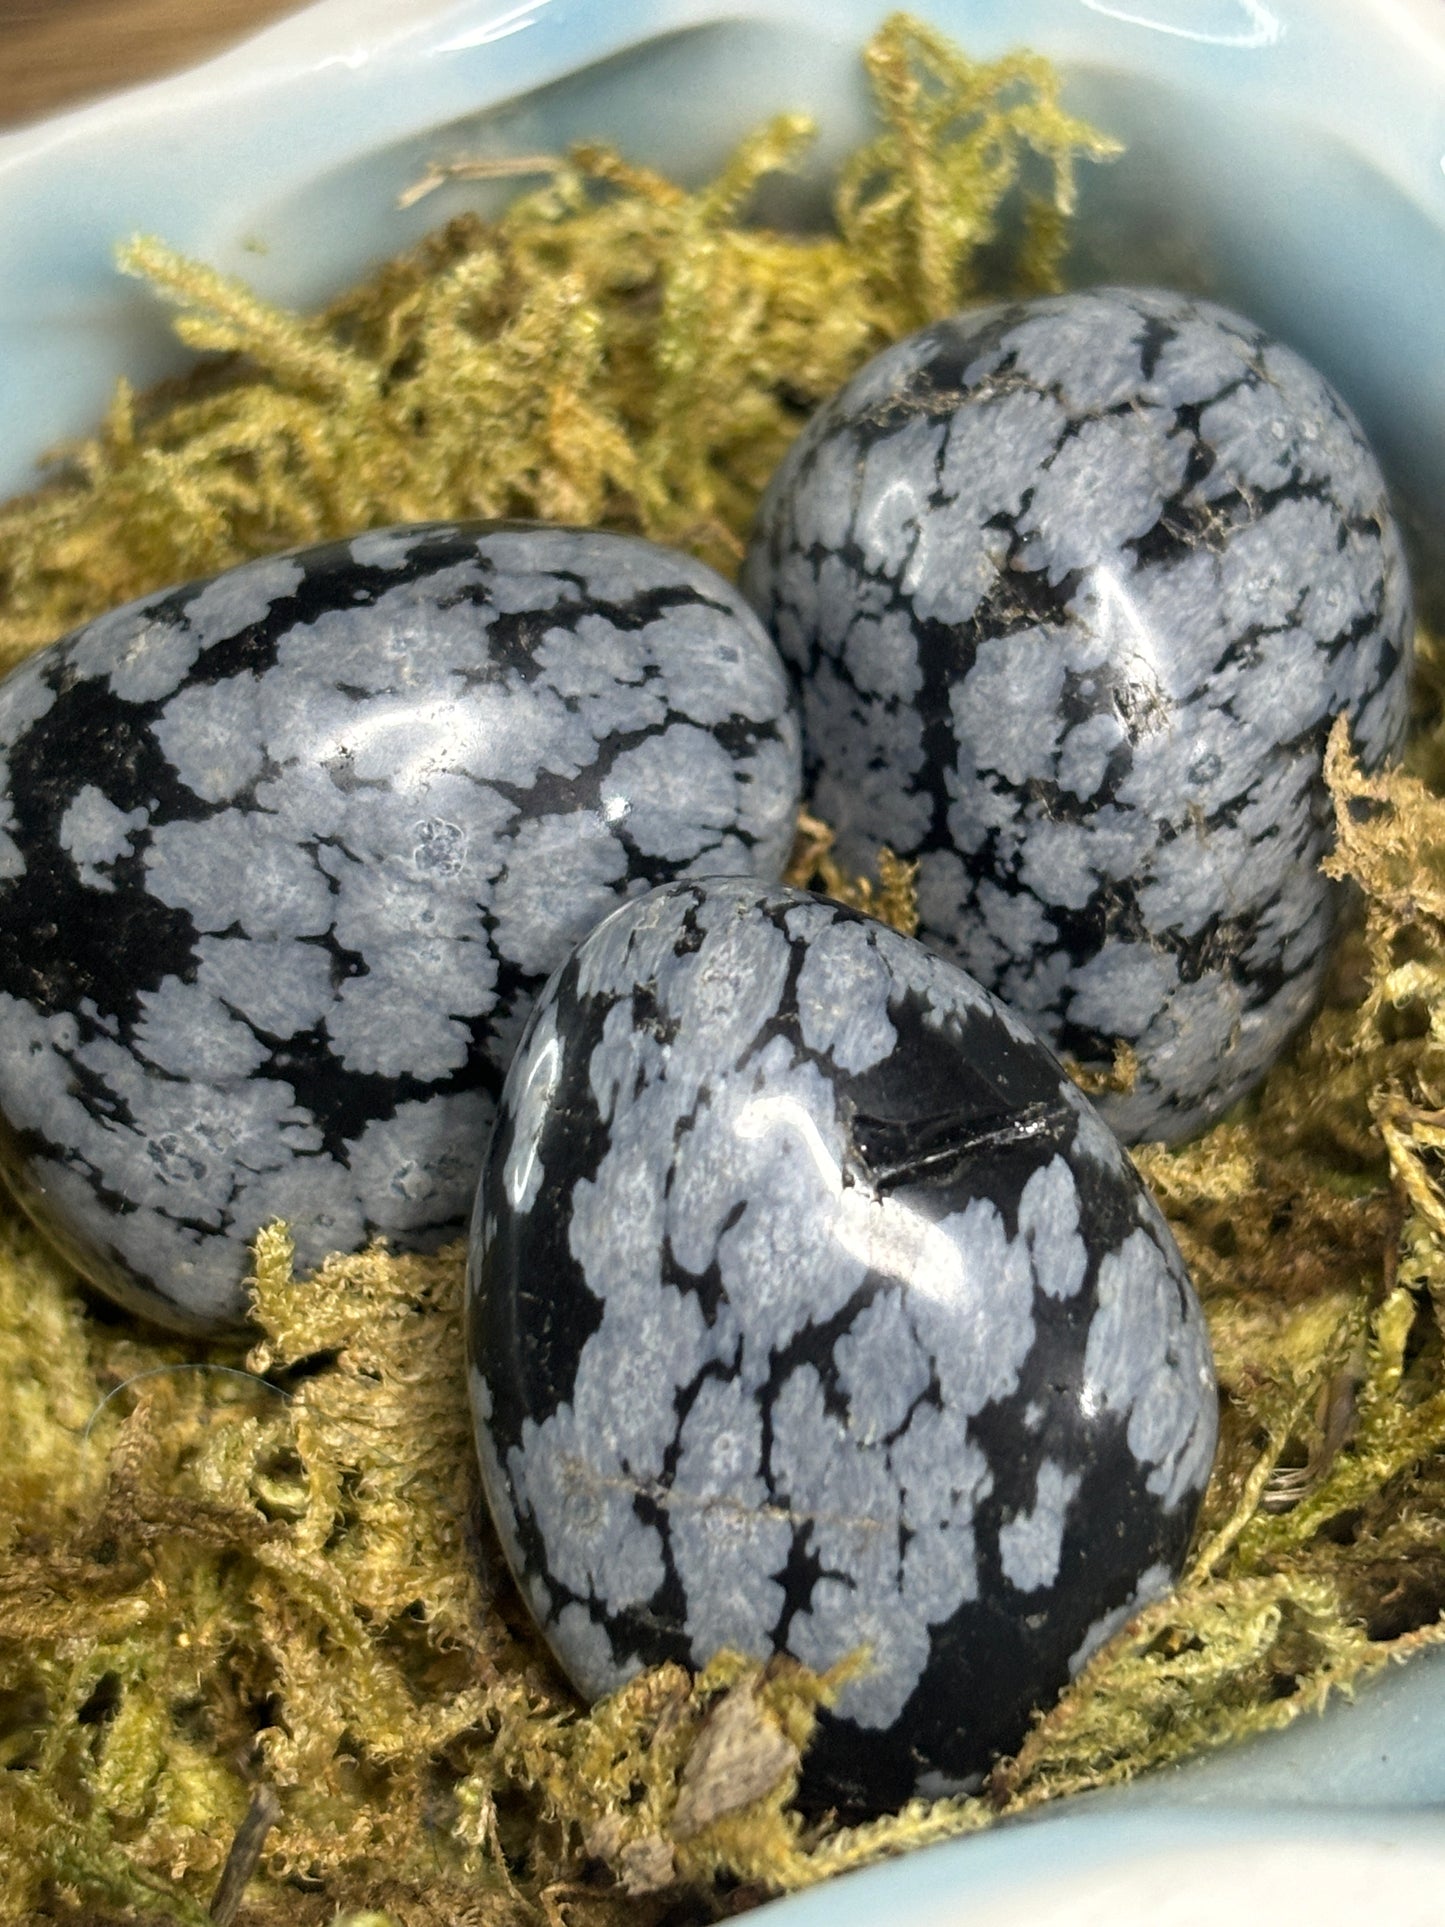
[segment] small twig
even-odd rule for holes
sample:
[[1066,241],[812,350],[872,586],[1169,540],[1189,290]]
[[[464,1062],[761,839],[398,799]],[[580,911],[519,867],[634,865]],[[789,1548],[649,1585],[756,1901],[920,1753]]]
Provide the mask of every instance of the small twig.
[[462,160],[433,164],[425,175],[398,194],[396,206],[400,210],[408,209],[452,179],[504,179],[554,174],[564,165],[560,157],[549,155],[530,155]]
[[1264,1485],[1262,1496],[1263,1509],[1270,1512],[1286,1512],[1302,1501],[1325,1478],[1353,1431],[1356,1418],[1356,1397],[1361,1375],[1353,1361],[1323,1383],[1318,1396],[1315,1419],[1317,1437],[1302,1468],[1275,1468]]
[[281,1815],[281,1802],[272,1788],[263,1784],[256,1789],[247,1812],[236,1833],[209,1909],[210,1916],[218,1927],[231,1927],[239,1910],[245,1890],[257,1868],[267,1835]]

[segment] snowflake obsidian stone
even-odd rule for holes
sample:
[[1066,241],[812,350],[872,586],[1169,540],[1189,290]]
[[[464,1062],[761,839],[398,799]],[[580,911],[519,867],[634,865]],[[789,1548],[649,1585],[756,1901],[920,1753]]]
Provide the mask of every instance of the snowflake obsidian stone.
[[0,1091],[4,1167],[25,1204],[91,1278],[125,1303],[179,1327],[211,1331],[241,1318],[247,1241],[268,1219],[289,1220],[306,1264],[379,1236],[423,1246],[463,1230],[501,1077],[536,988],[608,907],[672,875],[780,871],[796,814],[799,745],[783,668],[753,616],[721,579],[695,562],[628,538],[552,528],[435,525],[385,531],[249,565],[118,610],[33,658],[0,685]]
[[1205,1325],[1171,1236],[1115,1137],[1023,1024],[950,963],[881,925],[803,892],[733,880],[668,885],[610,915],[543,992],[510,1073],[477,1203],[469,1281],[471,1382],[484,1484],[512,1569],[565,1670],[589,1697],[613,1688],[647,1662],[703,1663],[721,1647],[828,1666],[866,1645],[871,1667],[845,1689],[808,1762],[810,1797],[862,1812],[972,1782],[1131,1611],[1169,1586],[1183,1556],[1214,1451],[1217,1406]]
[[1335,903],[1318,870],[1332,823],[1321,758],[1331,719],[1345,713],[1363,763],[1376,766],[1402,742],[1411,623],[1406,567],[1379,471],[1345,405],[1301,358],[1226,310],[1166,293],[1108,290],[985,309],[930,327],[880,356],[818,415],[785,461],[766,498],[743,584],[803,679],[805,758],[819,813],[837,826],[843,860],[865,866],[881,842],[920,860],[921,932],[1083,1063],[1109,1063],[1119,1041],[1135,1047],[1140,1071],[1133,1093],[1100,1100],[1122,1135],[1180,1138],[1216,1117],[1257,1079],[1317,1000]]

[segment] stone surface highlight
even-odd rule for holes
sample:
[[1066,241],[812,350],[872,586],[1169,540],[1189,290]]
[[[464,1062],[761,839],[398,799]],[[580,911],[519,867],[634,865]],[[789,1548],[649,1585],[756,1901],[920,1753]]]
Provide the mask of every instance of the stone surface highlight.
[[509,1076],[474,1221],[467,1307],[472,1392],[485,1489],[516,1579],[564,1668],[589,1697],[664,1659],[701,1667],[723,1646],[764,1658],[780,1649],[822,1669],[867,1646],[871,1665],[845,1689],[807,1765],[807,1797],[861,1813],[979,1776],[1067,1681],[1076,1657],[1180,1566],[1213,1457],[1217,1402],[1204,1320],[1169,1231],[1115,1138],[1020,1022],[949,962],[857,913],[786,888],[726,880],[669,885],[609,916],[548,984]]
[[1107,289],[966,312],[884,352],[813,419],[768,489],[743,584],[801,678],[811,806],[837,829],[840,860],[867,870],[881,842],[919,862],[920,935],[1026,1015],[1060,1051],[1105,1070],[1124,1041],[1140,1064],[1135,1090],[1100,1098],[1100,1108],[1125,1138],[1183,1138],[1217,1117],[1258,1079],[1318,1000],[1333,925],[1336,893],[1318,874],[1333,828],[1321,767],[1329,723],[1342,712],[1367,769],[1386,761],[1403,743],[1411,640],[1410,586],[1384,483],[1351,413],[1318,373],[1257,327],[1214,305],[1163,292]]
[[271,1218],[291,1223],[303,1267],[381,1236],[423,1249],[463,1231],[501,1079],[536,990],[576,941],[618,901],[677,874],[779,873],[788,852],[798,797],[798,736],[783,668],[752,614],[720,577],[692,560],[622,536],[539,527],[437,524],[384,531],[243,567],[117,610],[37,655],[0,684],[0,748],[5,778],[0,865],[0,1158],[17,1194],[91,1280],[148,1317],[205,1333],[242,1319],[248,1240]]

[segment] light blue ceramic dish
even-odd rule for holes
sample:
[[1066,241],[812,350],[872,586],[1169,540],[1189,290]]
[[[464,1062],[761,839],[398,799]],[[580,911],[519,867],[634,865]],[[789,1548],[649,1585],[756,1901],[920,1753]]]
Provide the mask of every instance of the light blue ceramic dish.
[[[0,491],[24,484],[36,451],[96,420],[117,370],[147,381],[175,363],[162,312],[109,267],[117,235],[150,230],[290,302],[316,301],[477,195],[458,186],[400,213],[395,198],[439,155],[551,150],[582,133],[616,139],[637,157],[700,177],[743,129],[782,107],[813,110],[825,125],[819,167],[859,138],[865,101],[854,54],[887,0],[439,0],[327,0],[194,72],[0,140]],[[1440,0],[925,0],[920,10],[981,55],[1026,42],[1049,53],[1068,71],[1072,101],[1129,142],[1126,160],[1089,178],[1076,279],[1149,278],[1204,287],[1285,335],[1342,386],[1378,446],[1438,582],[1445,545],[1426,531],[1445,488],[1445,9]]]
[[[405,213],[396,198],[438,158],[554,150],[579,135],[611,138],[635,157],[699,179],[742,131],[780,108],[807,108],[823,122],[817,179],[867,124],[855,50],[886,8],[874,0],[459,0],[326,0],[192,73],[0,139],[0,494],[29,484],[44,448],[96,421],[120,372],[143,384],[177,364],[161,309],[110,267],[117,237],[148,230],[294,304],[319,300],[459,207],[479,204],[476,187],[448,187]],[[1360,413],[1382,457],[1414,539],[1417,578],[1429,601],[1445,606],[1445,0],[921,0],[917,8],[979,55],[1030,43],[1065,68],[1071,104],[1128,142],[1126,159],[1087,178],[1073,279],[1160,280],[1213,294],[1267,323],[1328,372]],[[1439,1927],[1445,1904],[1445,1653],[1367,1685],[1357,1701],[1249,1746],[775,1903],[756,1918],[772,1927],[1094,1926],[1209,1927],[1298,1920],[1325,1927],[1387,1912],[1394,1927]]]

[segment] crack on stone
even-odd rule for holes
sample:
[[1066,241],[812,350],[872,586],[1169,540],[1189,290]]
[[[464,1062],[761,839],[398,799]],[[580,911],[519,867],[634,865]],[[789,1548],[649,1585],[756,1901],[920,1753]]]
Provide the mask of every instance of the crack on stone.
[[1061,1145],[1078,1120],[1064,1100],[1039,1100],[1014,1110],[1001,1107],[997,1113],[969,1116],[953,1113],[929,1119],[893,1120],[856,1112],[852,1118],[850,1175],[880,1197],[905,1184],[955,1185],[977,1158],[1017,1146]]
[[643,1499],[662,1512],[715,1513],[750,1521],[765,1519],[798,1527],[818,1525],[881,1534],[896,1529],[896,1522],[803,1509],[777,1503],[749,1504],[725,1494],[701,1495],[666,1486],[658,1481],[604,1474],[578,1454],[560,1455],[556,1462],[559,1479],[574,1493],[624,1492]]

